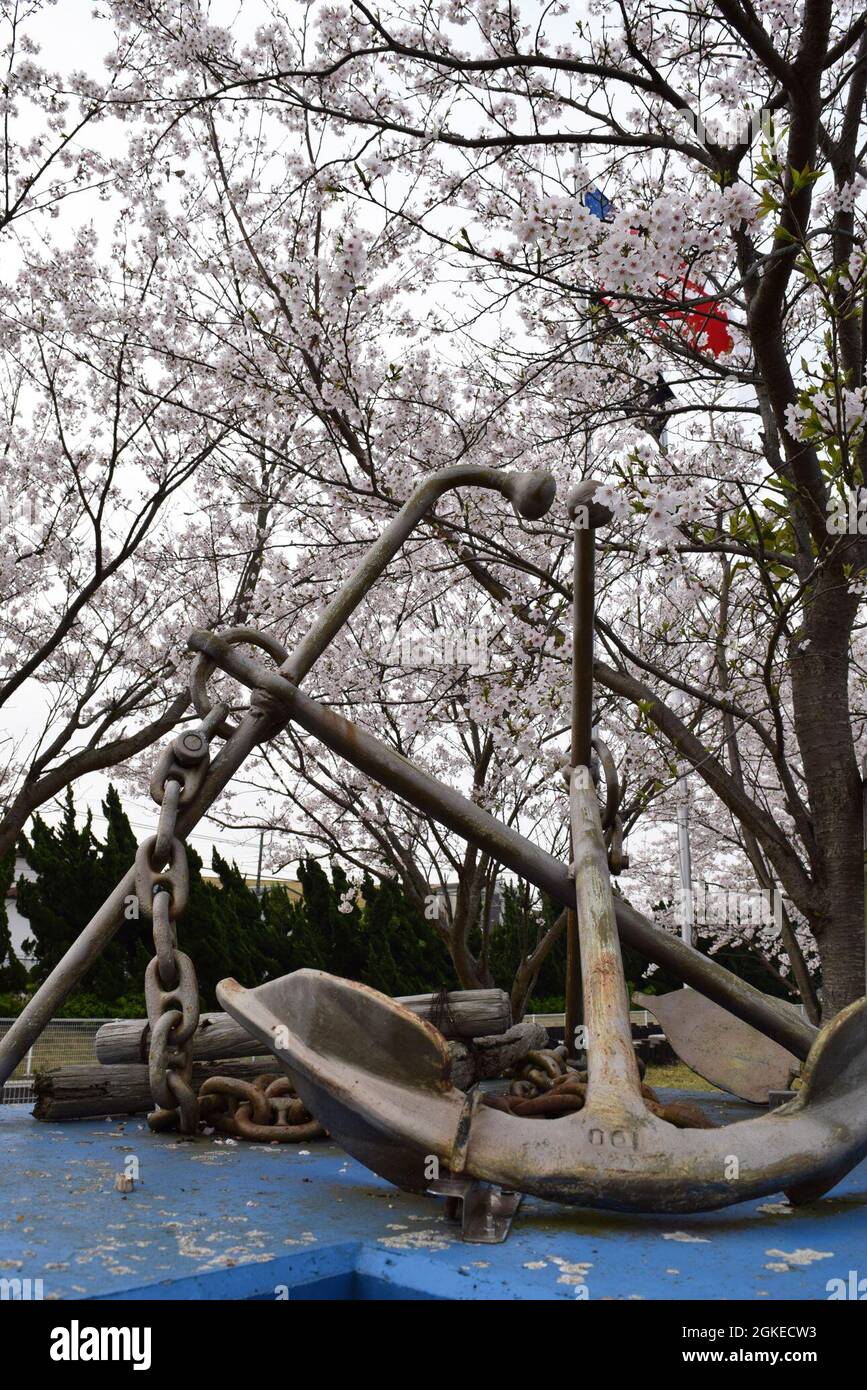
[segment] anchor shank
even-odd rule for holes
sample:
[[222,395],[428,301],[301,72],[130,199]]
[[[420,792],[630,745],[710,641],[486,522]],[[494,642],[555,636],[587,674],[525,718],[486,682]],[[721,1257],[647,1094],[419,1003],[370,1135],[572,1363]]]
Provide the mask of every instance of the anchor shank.
[[574,531],[573,598],[573,663],[572,694],[571,767],[590,766],[591,750],[593,698],[593,656],[595,581],[595,528],[576,525]]
[[587,767],[579,766],[572,769],[570,785],[570,812],[584,1002],[585,1025],[587,1029],[588,1104],[622,1110],[631,1098],[640,1099],[640,1081],[632,1040],[624,972],[599,809],[591,773]]
[[[573,590],[571,767],[569,796],[573,860],[577,871],[581,825],[586,816],[573,795],[575,768],[590,769],[592,753],[595,578],[595,527],[588,524],[590,516],[586,508],[580,510],[569,505],[573,526]],[[592,1001],[595,997],[591,977],[594,971],[583,969],[593,934],[591,926],[601,891],[590,846],[586,844],[580,858],[586,862],[588,879],[576,883],[577,944],[577,949],[567,949],[565,991],[566,1045],[573,1054],[575,1050],[574,1022],[579,1010],[579,1000],[584,999],[584,1022],[595,1042],[604,1034],[592,1024],[601,1024],[601,1019],[592,1019],[587,1007],[588,990]],[[602,1083],[597,1071],[597,1088]]]
[[[573,537],[573,646],[571,754],[570,766],[584,765],[589,767],[592,754],[593,634],[595,591],[595,532],[591,529],[583,529],[575,522]],[[567,944],[565,986],[565,1041],[571,1055],[576,1055],[576,1024],[579,1014],[584,1014],[581,933],[578,926],[578,913],[576,904],[569,912],[567,920]]]

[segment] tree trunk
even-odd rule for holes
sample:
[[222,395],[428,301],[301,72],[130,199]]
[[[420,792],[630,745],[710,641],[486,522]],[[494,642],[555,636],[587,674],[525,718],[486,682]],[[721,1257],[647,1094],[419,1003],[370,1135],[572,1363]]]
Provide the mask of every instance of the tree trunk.
[[853,741],[848,686],[850,633],[857,606],[855,597],[846,593],[844,577],[826,572],[819,578],[816,596],[809,608],[805,634],[790,657],[795,727],[810,803],[818,858],[815,875],[816,901],[807,915],[818,946],[822,968],[822,1018],[826,1021],[865,992],[864,873],[862,843],[862,788]]

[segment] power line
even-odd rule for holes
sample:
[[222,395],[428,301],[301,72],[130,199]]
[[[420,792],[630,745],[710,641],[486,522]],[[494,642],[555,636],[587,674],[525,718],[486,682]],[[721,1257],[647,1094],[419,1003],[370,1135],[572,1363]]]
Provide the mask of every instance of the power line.
[[[256,842],[258,835],[248,837],[242,841],[236,841],[220,835],[211,835],[204,832],[191,832],[184,838],[203,841],[213,845],[222,845],[235,850],[243,849]],[[155,823],[136,822],[127,815],[128,822],[133,829],[155,832]],[[47,806],[39,810],[38,815],[43,818],[49,815],[63,815],[63,808],[55,806]],[[85,803],[86,809],[92,819],[108,824],[108,819],[103,813],[95,811]],[[257,871],[251,866],[242,866],[235,861],[237,867],[247,877],[254,877]],[[266,880],[294,882],[295,880],[289,876],[284,880],[273,874],[263,876]],[[81,811],[81,802],[72,797],[77,810]],[[133,801],[133,805],[140,804]]]

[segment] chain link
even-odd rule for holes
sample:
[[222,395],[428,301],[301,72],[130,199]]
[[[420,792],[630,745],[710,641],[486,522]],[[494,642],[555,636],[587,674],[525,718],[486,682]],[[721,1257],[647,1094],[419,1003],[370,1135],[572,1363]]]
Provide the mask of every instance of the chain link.
[[180,807],[188,804],[201,788],[209,767],[209,743],[212,732],[226,712],[222,706],[197,729],[178,736],[162,751],[150,785],[151,796],[161,809],[156,834],[141,842],[135,859],[135,888],[141,913],[152,922],[155,953],[145,972],[144,990],[150,1037],[148,1065],[150,1089],[156,1108],[147,1118],[154,1130],[178,1129],[189,1136],[198,1132],[199,1105],[192,1083],[193,1063],[192,1040],[199,1022],[198,982],[192,959],[177,948],[177,923],[189,900],[189,870],[185,845],[175,832]]
[[[507,1095],[485,1093],[481,1102],[490,1107],[521,1118],[556,1119],[583,1109],[587,1101],[588,1073],[568,1057],[564,1044],[555,1048],[532,1051],[511,1072],[512,1080]],[[641,1094],[648,1111],[679,1128],[690,1129],[715,1128],[715,1124],[696,1106],[689,1102],[677,1101],[663,1102],[655,1091],[644,1081],[645,1069],[641,1059],[637,1059],[641,1082]]]
[[174,989],[180,977],[175,956],[177,945],[177,935],[175,925],[171,915],[171,894],[161,890],[155,896],[153,902],[153,937],[155,946],[159,980],[165,989]]
[[189,877],[185,846],[173,833],[169,838],[168,868],[155,868],[155,852],[159,835],[150,836],[140,844],[135,858],[135,886],[140,910],[148,920],[153,917],[155,897],[163,890],[170,898],[169,914],[173,921],[182,915],[187,905],[189,893]]
[[200,1088],[199,1097],[202,1119],[209,1125],[223,1133],[255,1142],[272,1143],[304,1142],[326,1136],[327,1132],[309,1113],[295,1091],[289,1078],[264,1074],[249,1082],[234,1078],[216,1076],[207,1079]]

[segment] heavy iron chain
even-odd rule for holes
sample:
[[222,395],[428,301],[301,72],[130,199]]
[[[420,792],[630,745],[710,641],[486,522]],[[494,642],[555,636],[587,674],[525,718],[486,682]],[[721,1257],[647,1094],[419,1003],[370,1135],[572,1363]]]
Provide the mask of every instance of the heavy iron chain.
[[[485,1094],[482,1102],[488,1106],[522,1118],[556,1119],[584,1108],[587,1099],[588,1073],[568,1058],[566,1046],[562,1044],[554,1048],[534,1050],[511,1071],[512,1079],[507,1095]],[[715,1124],[697,1106],[685,1101],[662,1102],[658,1095],[644,1080],[644,1064],[637,1058],[641,1080],[641,1094],[649,1111],[679,1128],[715,1128]]]
[[186,908],[189,895],[189,873],[185,845],[176,833],[177,813],[197,794],[208,771],[210,739],[225,716],[226,706],[220,705],[204,718],[198,730],[180,734],[163,750],[150,783],[150,795],[161,809],[156,834],[141,842],[135,859],[135,886],[140,911],[152,922],[155,953],[145,972],[144,990],[149,1030],[149,1084],[156,1108],[148,1117],[148,1123],[155,1131],[175,1128],[190,1136],[198,1131],[199,1106],[192,1084],[192,1040],[199,1022],[198,982],[192,959],[178,948],[176,923]]
[[287,1077],[259,1076],[252,1084],[236,1078],[216,1076],[204,1081],[197,1097],[193,1084],[193,1039],[199,1023],[198,981],[192,959],[178,948],[177,922],[185,910],[189,895],[189,875],[185,844],[176,834],[177,814],[199,791],[209,768],[208,754],[211,737],[221,731],[227,710],[221,703],[206,713],[198,730],[179,735],[162,751],[150,783],[150,794],[161,810],[156,833],[140,844],[135,860],[135,885],[141,912],[152,922],[155,953],[146,970],[144,987],[149,1035],[148,1061],[150,1089],[156,1108],[148,1117],[149,1126],[156,1131],[177,1129],[185,1135],[196,1135],[201,1120],[224,1133],[256,1142],[302,1142],[326,1136],[326,1132],[305,1108]]
[[309,1113],[295,1091],[289,1078],[266,1073],[249,1082],[235,1078],[217,1076],[207,1079],[200,1088],[199,1097],[201,1117],[206,1124],[224,1133],[253,1142],[273,1143],[302,1142],[325,1137],[328,1133]]

